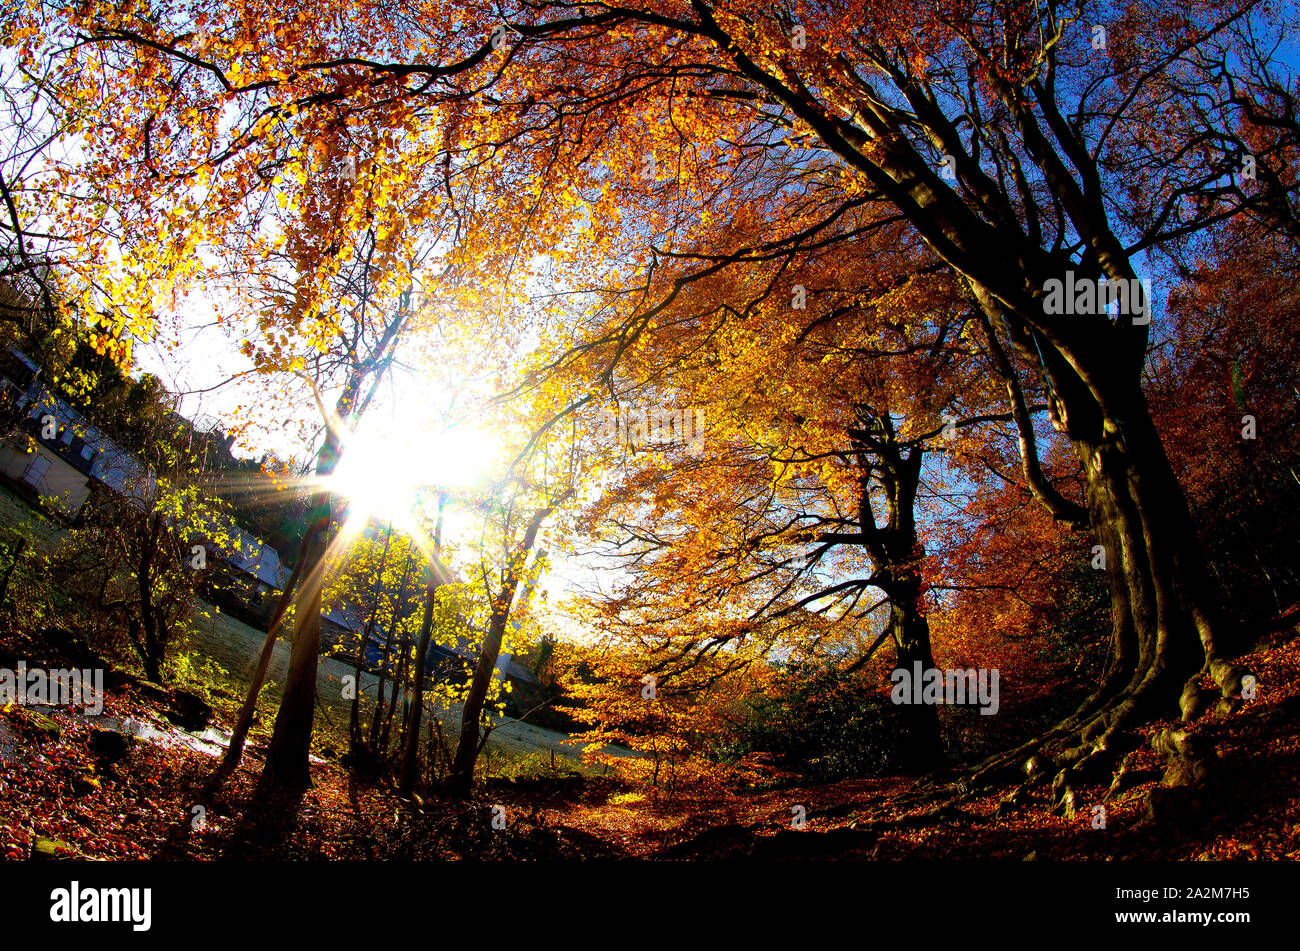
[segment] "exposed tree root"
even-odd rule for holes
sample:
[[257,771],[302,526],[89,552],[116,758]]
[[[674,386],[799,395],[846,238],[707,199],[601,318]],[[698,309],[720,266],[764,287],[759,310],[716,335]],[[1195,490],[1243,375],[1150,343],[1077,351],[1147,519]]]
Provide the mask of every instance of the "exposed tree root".
[[[1024,775],[1029,786],[1052,780],[1053,800],[1070,815],[1075,784],[1101,780],[1109,772],[1118,783],[1126,756],[1137,744],[1133,728],[1172,712],[1168,699],[1172,692],[1157,671],[1148,674],[1102,702],[1099,698],[1107,685],[1084,701],[1075,712],[1044,733],[1016,747],[988,758],[952,785],[964,793]],[[1243,691],[1254,685],[1249,669],[1215,657],[1184,684],[1177,706],[1184,723],[1197,718],[1213,706],[1217,715],[1229,715],[1241,707]],[[1179,738],[1170,738],[1166,729],[1163,752],[1180,759],[1175,771],[1180,776],[1204,776],[1213,751],[1190,749],[1186,735],[1178,731]],[[1199,683],[1207,672],[1218,690],[1202,688]]]

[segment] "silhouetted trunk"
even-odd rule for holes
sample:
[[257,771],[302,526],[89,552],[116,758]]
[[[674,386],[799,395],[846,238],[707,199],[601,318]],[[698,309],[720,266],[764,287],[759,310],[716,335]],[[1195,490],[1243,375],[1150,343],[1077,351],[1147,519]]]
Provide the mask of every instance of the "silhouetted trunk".
[[[923,675],[935,667],[931,646],[928,622],[921,609],[922,595],[919,573],[909,572],[905,578],[891,586],[891,608],[890,629],[895,648],[895,668],[907,671],[909,677],[913,676],[918,662]],[[945,758],[937,705],[922,703],[901,705],[899,710],[900,734],[900,767],[906,771],[925,772],[941,764]]]
[[376,690],[376,700],[372,712],[371,723],[367,732],[367,741],[372,749],[377,749],[378,742],[385,705],[384,691],[387,685],[387,670],[392,661],[392,652],[393,634],[391,629],[387,632],[380,662]]
[[432,623],[437,591],[440,586],[435,565],[431,565],[429,579],[426,589],[425,608],[415,654],[410,700],[406,713],[406,720],[403,736],[403,746],[399,772],[398,795],[409,796],[418,775],[418,745],[423,704],[423,691],[426,667],[426,658],[431,638]]
[[325,488],[315,493],[301,561],[301,581],[295,632],[286,683],[259,787],[278,785],[301,788],[310,785],[309,759],[315,712],[317,667],[319,658],[321,593],[333,519],[332,498],[327,486],[340,460],[342,434],[335,419],[345,428],[354,426],[375,392],[373,384],[364,397],[361,392],[368,378],[385,372],[396,340],[411,316],[409,291],[404,295],[397,314],[388,321],[369,355],[362,360],[352,351],[348,373],[332,417],[319,402],[319,392],[312,388],[326,422],[325,438],[317,455],[315,477]]
[[[887,632],[895,647],[895,667],[913,678],[919,661],[922,673],[935,669],[927,620],[924,611],[924,587],[920,569],[924,551],[917,531],[915,511],[924,451],[920,444],[901,442],[888,415],[863,406],[856,409],[860,428],[850,430],[859,466],[859,522],[862,544],[872,559],[874,584],[887,595],[890,611]],[[903,703],[898,710],[900,762],[903,769],[923,773],[941,764],[944,756],[938,709],[933,703]],[[873,488],[884,494],[880,519],[873,508]]]
[[1052,732],[1073,736],[1081,742],[1060,752],[1066,760],[1107,749],[1109,736],[1133,723],[1176,711],[1185,682],[1215,658],[1212,585],[1185,495],[1171,467],[1141,389],[1140,373],[1145,357],[1146,325],[1131,321],[1081,316],[1050,340],[1002,316],[997,304],[986,296],[981,300],[1025,360],[1042,371],[1054,428],[1070,439],[1085,484],[1085,504],[1081,507],[1063,498],[1042,480],[1034,439],[1016,374],[988,320],[984,327],[996,369],[1004,377],[1018,426],[1027,484],[1057,519],[1090,528],[1100,546],[1092,558],[1103,558],[1111,595],[1112,632],[1109,659],[1097,690]]
[[152,589],[152,573],[162,527],[162,513],[156,513],[147,520],[148,532],[142,536],[142,544],[137,563],[136,574],[138,607],[142,630],[142,638],[139,644],[139,650],[147,679],[156,684],[162,684],[162,667],[165,631],[155,611]]
[[302,576],[295,618],[295,629],[284,691],[268,749],[262,780],[291,788],[310,786],[309,754],[314,721],[324,565],[331,522],[331,506],[328,492],[321,492],[316,495],[310,524],[303,548]]
[[[507,607],[493,612],[482,651],[476,666],[469,691],[463,708],[461,730],[449,780],[449,790],[463,795],[472,788],[474,770],[481,744],[480,719],[495,668],[509,615]],[[508,593],[503,592],[502,599],[507,605],[513,599],[514,584],[508,584]]]
[[256,704],[268,672],[279,628],[290,604],[303,561],[306,538],[299,547],[294,567],[274,610],[252,679],[239,713],[229,746],[220,767],[221,772],[233,770],[239,764],[255,712]]

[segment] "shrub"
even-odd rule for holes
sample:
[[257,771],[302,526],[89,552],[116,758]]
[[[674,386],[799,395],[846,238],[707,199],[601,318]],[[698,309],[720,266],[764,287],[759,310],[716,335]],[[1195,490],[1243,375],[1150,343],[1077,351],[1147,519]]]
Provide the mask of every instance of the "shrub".
[[830,781],[843,778],[882,774],[891,770],[899,760],[897,712],[886,696],[873,691],[862,678],[829,669],[792,665],[784,668],[774,688],[750,700],[751,718],[742,732],[741,752],[764,753],[773,765],[796,772],[811,781]]

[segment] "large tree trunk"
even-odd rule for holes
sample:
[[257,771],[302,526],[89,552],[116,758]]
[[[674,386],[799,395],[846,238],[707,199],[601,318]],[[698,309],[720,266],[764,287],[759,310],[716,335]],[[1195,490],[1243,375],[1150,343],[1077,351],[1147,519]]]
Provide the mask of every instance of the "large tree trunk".
[[[1135,320],[1114,320],[1102,313],[1045,321],[1040,311],[1012,314],[973,284],[989,319],[984,323],[991,359],[1006,382],[1018,428],[1027,485],[1057,518],[1091,530],[1104,556],[1111,597],[1112,629],[1109,660],[1097,690],[1049,733],[1012,753],[1034,746],[1066,761],[1109,750],[1111,737],[1133,723],[1175,712],[1186,681],[1214,660],[1212,593],[1204,554],[1193,526],[1186,497],[1172,469],[1141,389],[1141,369],[1146,358],[1147,326]],[[1082,510],[1051,487],[1039,466],[1033,428],[1016,375],[993,325],[997,324],[1026,362],[1041,372],[1054,428],[1070,439],[1086,489]],[[1133,277],[1114,257],[1108,273],[1113,280]]]
[[305,555],[305,537],[300,545],[294,567],[274,610],[251,682],[237,719],[229,746],[219,769],[223,773],[233,770],[239,764],[255,711],[256,703],[267,676],[279,628],[293,596],[296,582],[299,577]]
[[[906,671],[913,677],[916,663],[920,662],[922,674],[935,668],[927,619],[922,611],[921,580],[918,573],[912,571],[890,586],[890,629],[895,648],[895,667]],[[909,772],[925,772],[939,766],[945,759],[938,710],[934,704],[903,704],[899,712],[900,732],[900,767]]]
[[331,522],[331,509],[329,493],[317,493],[311,521],[303,546],[302,579],[295,618],[295,630],[285,687],[267,754],[262,780],[290,788],[302,788],[310,785],[309,755],[314,720],[324,565]]
[[[873,562],[873,581],[887,595],[891,611],[887,631],[895,646],[895,669],[905,670],[909,678],[915,675],[915,665],[920,662],[922,674],[935,668],[928,624],[924,611],[924,587],[920,569],[924,553],[916,526],[916,507],[924,449],[914,444],[905,454],[888,413],[880,413],[865,405],[856,409],[861,428],[849,432],[859,452],[859,524],[862,542]],[[900,766],[910,772],[926,772],[942,764],[944,755],[938,710],[934,704],[907,703],[898,712]],[[872,491],[877,482],[885,497],[883,520],[874,513]]]
[[[1112,628],[1109,660],[1097,690],[1049,734],[1051,753],[1067,760],[1107,750],[1112,736],[1136,722],[1175,713],[1185,682],[1215,658],[1212,594],[1206,563],[1184,493],[1172,469],[1140,387],[1140,370],[1145,354],[1145,335],[1135,338],[1138,328],[1078,317],[1074,326],[1054,334],[1054,340],[1012,331],[1012,340],[1023,355],[1043,369],[1053,426],[1070,440],[1085,484],[1086,521],[1104,555],[1111,596]],[[1032,476],[1029,483],[1050,508],[1060,509],[1062,499],[1046,497]],[[1028,459],[1035,451],[1022,422],[1022,452]],[[994,340],[994,359],[1007,367]]]
[[1099,688],[1078,711],[1085,740],[1111,733],[1132,721],[1176,712],[1184,683],[1214,657],[1212,612],[1203,600],[1211,593],[1200,544],[1194,530],[1185,496],[1174,475],[1141,393],[1135,388],[1122,403],[1126,410],[1122,418],[1098,413],[1097,435],[1076,438],[1074,445],[1086,482],[1087,505],[1091,527],[1103,550],[1112,603],[1111,654]]

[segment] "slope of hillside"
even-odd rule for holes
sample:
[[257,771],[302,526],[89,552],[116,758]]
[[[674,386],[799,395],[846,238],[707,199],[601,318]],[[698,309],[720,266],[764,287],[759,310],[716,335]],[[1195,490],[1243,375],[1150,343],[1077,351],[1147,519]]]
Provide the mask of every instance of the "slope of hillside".
[[[252,808],[252,786],[261,765],[254,752],[220,789],[210,786],[216,751],[181,742],[118,742],[90,721],[11,705],[0,712],[0,854],[22,859],[34,850],[96,858],[186,857],[399,858],[838,858],[849,859],[970,858],[1014,860],[1213,859],[1300,859],[1300,715],[1300,637],[1290,631],[1239,660],[1259,677],[1258,696],[1224,717],[1209,711],[1184,727],[1217,749],[1212,777],[1176,802],[1167,794],[1178,784],[1147,741],[1175,723],[1152,724],[1124,763],[1124,775],[1111,792],[1111,776],[1076,784],[1072,810],[1061,809],[1046,784],[1001,785],[962,794],[956,788],[894,777],[762,791],[715,787],[660,792],[626,786],[615,777],[577,774],[561,756],[526,780],[488,779],[469,800],[400,801],[384,783],[363,784],[332,760],[314,767],[315,787],[282,808]],[[106,714],[166,726],[167,696],[148,686],[125,680],[110,689]],[[490,825],[496,806],[508,820],[504,830]],[[792,828],[795,814],[807,818],[803,829]]]

